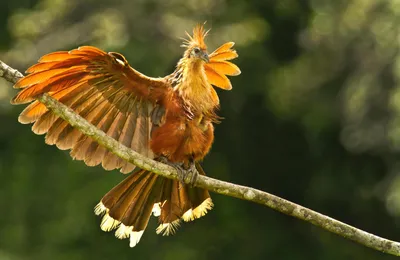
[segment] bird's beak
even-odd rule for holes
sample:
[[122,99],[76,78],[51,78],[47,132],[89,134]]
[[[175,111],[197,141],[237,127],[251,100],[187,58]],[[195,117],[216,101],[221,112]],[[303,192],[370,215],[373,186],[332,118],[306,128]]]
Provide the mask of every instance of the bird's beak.
[[207,53],[205,52],[203,52],[201,56],[201,59],[205,61],[207,64],[209,61],[209,57]]

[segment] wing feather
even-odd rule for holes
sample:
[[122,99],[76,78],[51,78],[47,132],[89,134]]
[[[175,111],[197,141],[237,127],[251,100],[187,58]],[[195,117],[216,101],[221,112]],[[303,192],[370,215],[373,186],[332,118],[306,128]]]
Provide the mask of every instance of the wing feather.
[[54,61],[39,63],[35,64],[26,70],[26,73],[35,73],[45,71],[52,69],[57,69],[66,68],[76,65],[74,64],[78,64],[84,61],[85,60],[81,57],[77,57],[79,58],[75,58],[60,62],[61,61]]
[[240,74],[241,72],[238,66],[228,61],[238,57],[238,55],[236,51],[232,49],[234,42],[227,42],[218,48],[209,55],[209,62],[204,65],[205,70],[209,83],[217,87],[227,90],[231,90],[232,86],[230,81],[226,75],[231,76],[235,76]]
[[205,64],[205,67],[208,67],[220,74],[228,75],[231,76],[235,76],[240,74],[240,69],[234,64],[230,62],[224,61],[218,61],[216,62],[211,62],[207,64]]
[[236,44],[233,42],[227,42],[222,45],[209,55],[211,58],[214,54],[224,52],[229,50]]
[[71,57],[70,53],[67,51],[56,51],[58,52],[53,52],[45,55],[43,56],[39,59],[39,63],[47,62],[58,61],[64,61],[70,59]]
[[222,89],[229,90],[233,89],[230,81],[224,74],[220,74],[218,73],[210,67],[208,66],[204,68],[206,69],[205,70],[209,83]]
[[142,154],[150,157],[154,156],[149,146],[151,130],[153,126],[152,115],[154,107],[159,107],[167,92],[171,90],[170,84],[162,78],[150,78],[131,68],[124,57],[117,53],[107,53],[92,46],[84,46],[74,50],[54,52],[41,57],[38,63],[30,67],[27,71],[28,75],[17,82],[14,87],[21,90],[12,100],[12,104],[23,104],[31,102],[19,116],[19,121],[24,124],[33,123],[32,130],[37,134],[46,134],[46,143],[55,145],[62,150],[71,149],[71,156],[76,159],[84,161],[87,165],[92,166],[100,164],[107,170],[120,168],[121,172],[127,173],[133,170],[135,166],[124,161],[107,150],[89,137],[85,136],[62,119],[55,115],[42,104],[36,100],[40,95],[47,93],[73,110],[88,121],[118,141]]
[[229,51],[226,51],[218,53],[215,53],[215,54],[211,56],[211,54],[209,57],[211,62],[218,61],[222,61],[231,60],[237,58],[238,56],[237,52],[233,50]]
[[[112,125],[107,133],[111,138],[117,139],[118,129],[122,127],[126,120],[126,116],[122,113],[118,113],[118,114]],[[107,152],[102,163],[103,168],[107,170],[111,170],[117,168],[119,164],[119,157],[118,157],[109,151],[107,151]]]

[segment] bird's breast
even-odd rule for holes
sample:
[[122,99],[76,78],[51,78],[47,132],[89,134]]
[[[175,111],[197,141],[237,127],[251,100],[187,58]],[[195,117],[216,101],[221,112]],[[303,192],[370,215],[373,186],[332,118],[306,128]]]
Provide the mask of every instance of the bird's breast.
[[196,161],[202,159],[210,150],[214,137],[213,133],[214,129],[212,123],[201,115],[197,115],[192,119],[187,119],[187,116],[182,117],[170,116],[167,114],[165,123],[161,126],[153,131],[152,135],[151,146],[152,151],[157,155],[162,155],[167,157],[171,162],[187,162],[192,159]]
[[174,90],[179,98],[181,98],[184,104],[185,105],[190,107],[193,113],[198,115],[205,114],[209,114],[213,112],[219,105],[219,99],[217,93],[208,81],[206,74],[201,70],[194,72],[186,72],[179,83]]

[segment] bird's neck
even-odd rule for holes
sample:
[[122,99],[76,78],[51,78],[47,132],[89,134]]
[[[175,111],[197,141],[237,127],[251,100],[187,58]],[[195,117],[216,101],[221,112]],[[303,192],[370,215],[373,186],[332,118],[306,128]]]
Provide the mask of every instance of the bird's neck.
[[192,109],[194,114],[213,114],[215,109],[219,106],[219,100],[217,94],[214,89],[208,81],[207,76],[205,72],[204,66],[204,62],[199,60],[194,61],[190,59],[182,59],[178,64],[176,71],[174,72],[176,80],[175,88],[174,88],[178,95],[182,97],[183,101]]

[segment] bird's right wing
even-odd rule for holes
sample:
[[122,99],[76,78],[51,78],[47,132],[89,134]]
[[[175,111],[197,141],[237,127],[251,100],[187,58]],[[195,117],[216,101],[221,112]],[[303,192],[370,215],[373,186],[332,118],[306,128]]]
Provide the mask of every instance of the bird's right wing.
[[154,156],[149,146],[152,126],[160,122],[164,110],[160,102],[170,89],[170,85],[163,79],[151,78],[144,75],[131,68],[124,57],[117,53],[107,53],[92,46],[85,46],[74,50],[50,53],[44,56],[34,65],[27,70],[28,75],[18,81],[14,87],[22,90],[12,99],[12,104],[21,104],[32,102],[19,116],[19,121],[24,124],[34,123],[32,130],[37,134],[46,134],[46,144],[56,145],[61,150],[71,149],[71,156],[75,159],[82,160],[91,167],[100,164],[107,170],[120,169],[124,173],[131,172],[135,166],[122,160],[76,129],[50,111],[42,104],[35,99],[42,94],[46,93],[71,108],[81,116],[111,137],[128,147],[150,158]]

